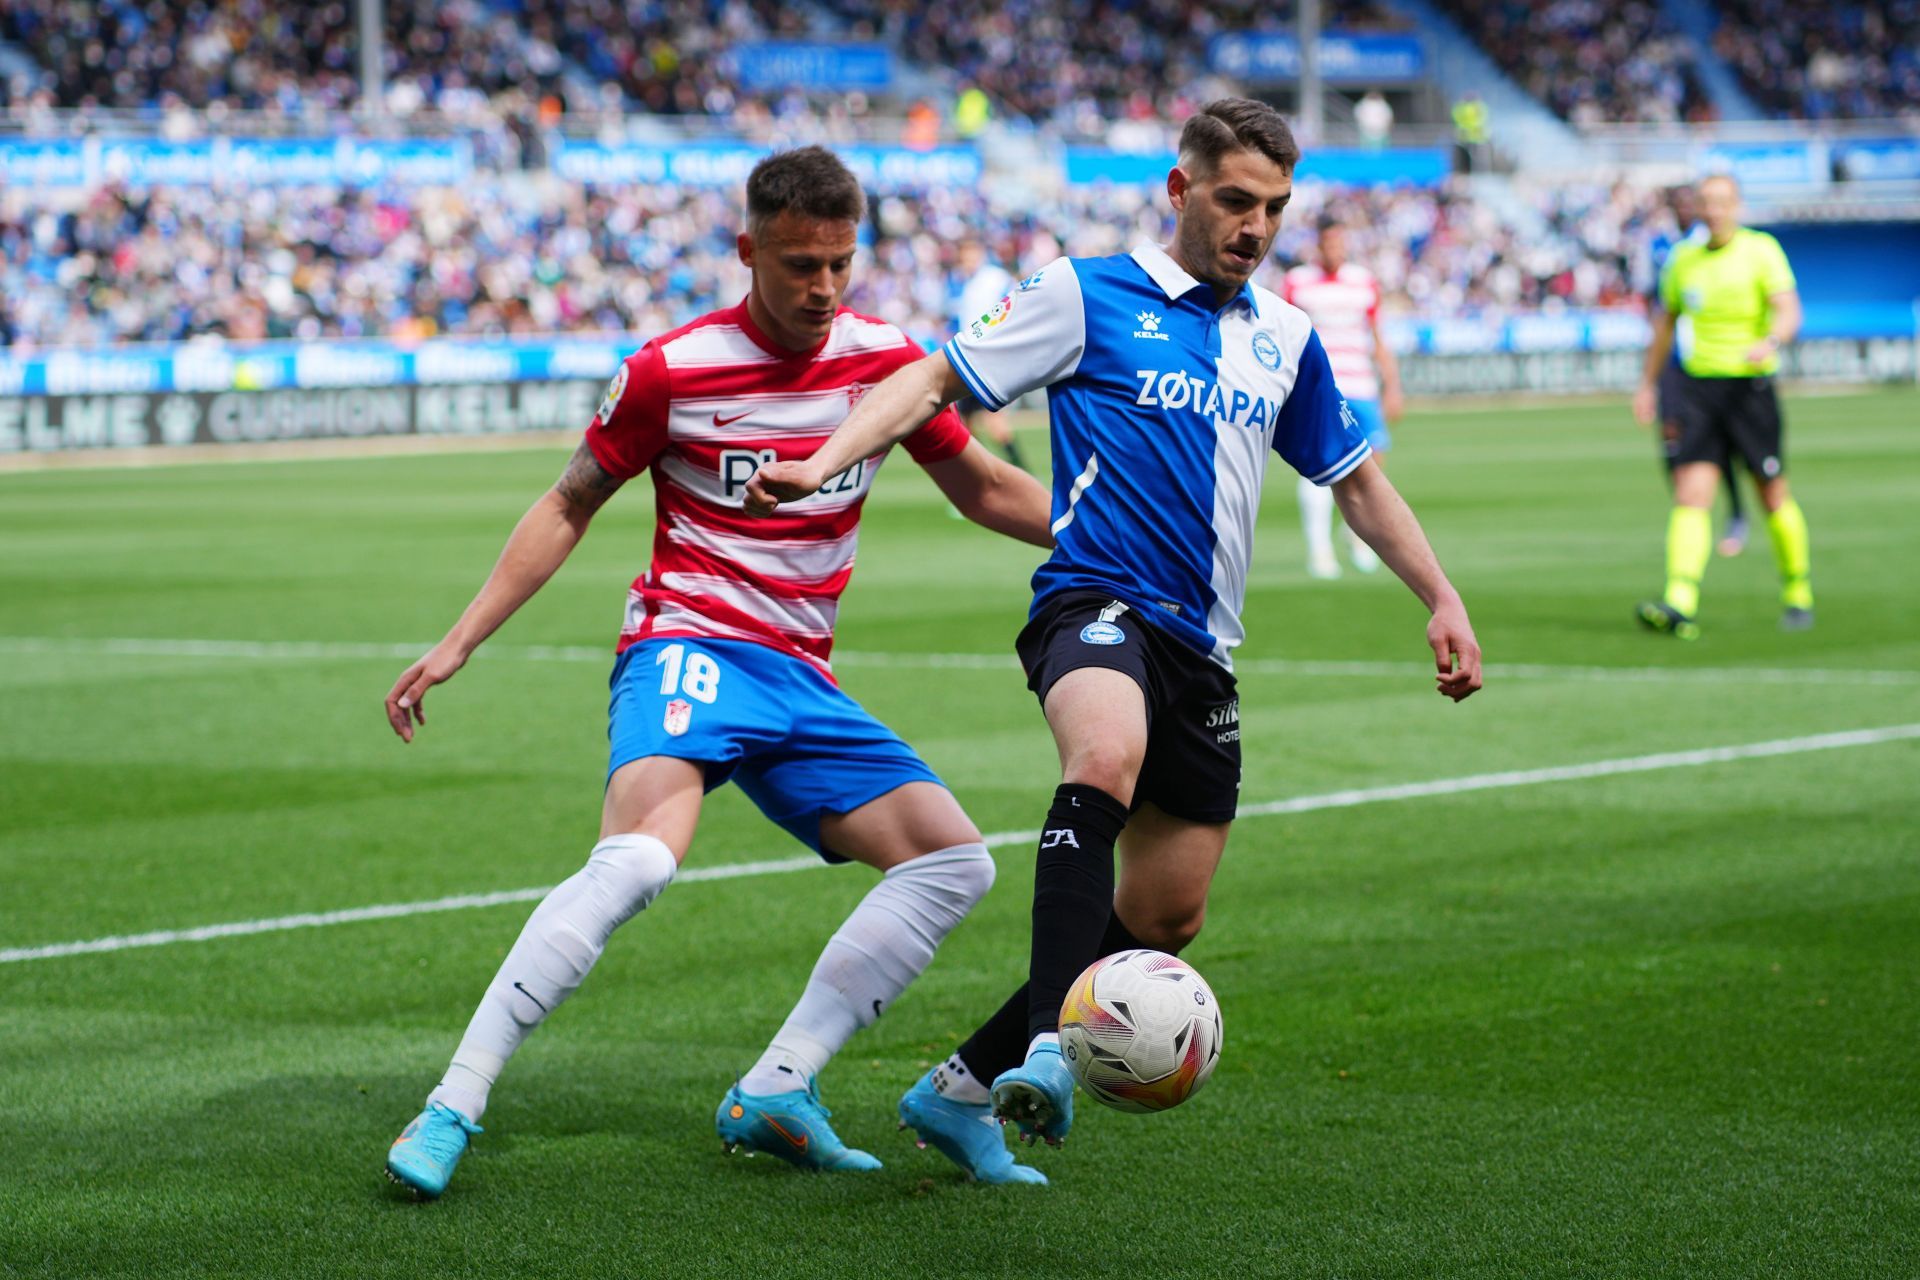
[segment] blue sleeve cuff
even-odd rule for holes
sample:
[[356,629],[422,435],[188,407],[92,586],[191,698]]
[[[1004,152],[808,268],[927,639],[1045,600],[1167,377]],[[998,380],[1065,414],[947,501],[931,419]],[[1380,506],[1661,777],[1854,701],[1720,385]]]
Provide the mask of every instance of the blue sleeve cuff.
[[991,390],[959,349],[956,341],[950,341],[942,348],[946,357],[974,397],[990,410],[996,411],[1005,407],[1005,402]]

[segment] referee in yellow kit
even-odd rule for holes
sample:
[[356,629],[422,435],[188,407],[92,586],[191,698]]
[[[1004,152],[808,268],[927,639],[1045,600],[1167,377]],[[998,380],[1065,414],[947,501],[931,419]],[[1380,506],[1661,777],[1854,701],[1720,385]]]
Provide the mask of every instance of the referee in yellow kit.
[[1680,358],[1686,376],[1678,408],[1680,435],[1673,474],[1674,501],[1667,533],[1667,582],[1663,599],[1640,603],[1636,614],[1645,627],[1683,639],[1697,639],[1700,584],[1712,550],[1711,512],[1722,468],[1737,449],[1758,485],[1782,582],[1782,629],[1807,630],[1814,621],[1807,523],[1786,482],[1782,415],[1774,382],[1779,350],[1797,334],[1803,316],[1791,267],[1775,237],[1740,225],[1740,191],[1734,178],[1719,174],[1700,183],[1699,193],[1708,235],[1676,244],[1661,275],[1661,310],[1632,408],[1643,426],[1655,420],[1657,380],[1671,353],[1678,315],[1689,316],[1691,338]]

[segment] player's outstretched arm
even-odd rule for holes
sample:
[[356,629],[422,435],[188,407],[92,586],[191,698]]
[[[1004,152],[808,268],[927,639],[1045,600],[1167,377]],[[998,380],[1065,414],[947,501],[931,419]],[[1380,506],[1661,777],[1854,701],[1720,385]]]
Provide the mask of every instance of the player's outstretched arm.
[[1416,517],[1372,457],[1332,487],[1343,518],[1432,612],[1426,638],[1434,651],[1438,672],[1437,691],[1458,702],[1482,687],[1482,656],[1463,602],[1444,573]]
[[606,471],[583,441],[556,484],[531,506],[515,527],[488,579],[445,638],[403,672],[386,697],[385,706],[390,726],[405,741],[412,742],[416,724],[424,725],[424,696],[430,688],[451,678],[478,647],[546,582],[578,544],[594,514],[623,482]]
[[957,457],[925,465],[925,470],[957,510],[968,519],[984,527],[1036,546],[1052,548],[1054,541],[1050,526],[1051,500],[1045,487],[1028,472],[992,454],[975,440]]
[[826,479],[904,439],[927,423],[940,409],[963,396],[967,389],[943,353],[935,353],[899,369],[866,394],[819,450],[806,460],[774,462],[761,467],[749,482],[743,506],[749,515],[770,516],[781,502],[793,502],[817,492]]

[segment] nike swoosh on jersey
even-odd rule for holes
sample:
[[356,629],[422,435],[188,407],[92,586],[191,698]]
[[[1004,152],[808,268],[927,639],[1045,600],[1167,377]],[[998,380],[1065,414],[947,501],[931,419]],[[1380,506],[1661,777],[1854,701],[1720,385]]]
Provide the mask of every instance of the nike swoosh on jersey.
[[717,411],[713,415],[712,422],[715,427],[723,427],[741,420],[750,415],[752,411],[750,410],[741,414],[723,419]]

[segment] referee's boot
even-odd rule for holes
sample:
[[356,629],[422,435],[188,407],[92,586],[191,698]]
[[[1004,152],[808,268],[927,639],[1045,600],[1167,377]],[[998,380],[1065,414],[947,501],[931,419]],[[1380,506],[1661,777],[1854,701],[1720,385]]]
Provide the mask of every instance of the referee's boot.
[[1666,634],[1683,641],[1698,640],[1701,631],[1694,619],[1663,601],[1643,601],[1636,607],[1636,617],[1642,626],[1657,633]]

